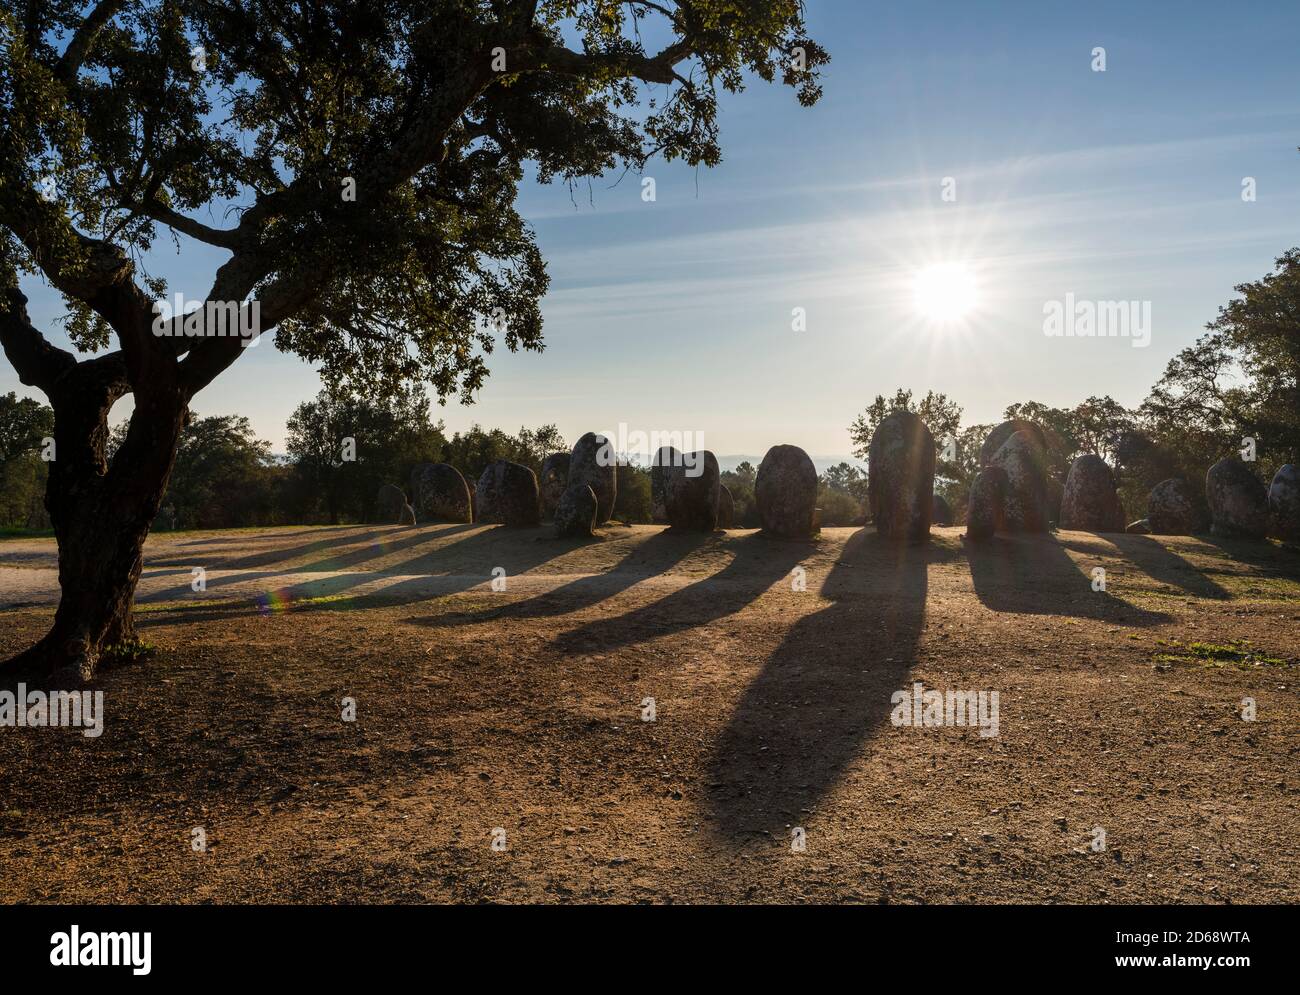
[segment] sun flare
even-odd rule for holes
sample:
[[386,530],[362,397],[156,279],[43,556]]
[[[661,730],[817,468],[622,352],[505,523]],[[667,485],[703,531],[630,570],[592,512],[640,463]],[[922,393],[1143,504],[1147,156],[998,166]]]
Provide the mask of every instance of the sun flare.
[[913,302],[917,313],[933,321],[945,323],[958,321],[968,316],[976,306],[978,295],[977,283],[973,274],[967,266],[961,263],[948,262],[929,265],[916,273],[913,282]]

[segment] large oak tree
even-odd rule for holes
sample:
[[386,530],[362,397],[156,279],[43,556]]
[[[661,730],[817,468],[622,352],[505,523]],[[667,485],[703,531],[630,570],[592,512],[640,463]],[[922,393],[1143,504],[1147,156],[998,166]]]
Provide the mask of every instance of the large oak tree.
[[[806,36],[799,0],[432,0],[99,0],[8,0],[0,9],[0,343],[23,383],[44,391],[54,408],[56,453],[46,499],[58,540],[62,597],[51,632],[14,663],[39,670],[71,667],[88,677],[105,648],[133,639],[132,605],[143,543],[164,491],[191,399],[235,363],[247,342],[237,337],[154,335],[154,303],[165,289],[142,268],[143,255],[160,233],[184,249],[201,242],[225,252],[205,299],[217,302],[259,302],[262,331],[274,330],[276,346],[317,364],[328,384],[377,392],[418,381],[469,398],[486,376],[484,356],[500,338],[510,349],[542,347],[540,300],[548,279],[531,231],[513,205],[528,162],[543,181],[570,181],[643,165],[652,154],[708,166],[719,161],[717,100],[755,77],[790,85],[804,105],[817,100],[825,51]],[[72,351],[57,347],[30,322],[20,281],[35,275],[57,289],[69,305]],[[110,406],[129,393],[134,405],[126,436],[110,460],[105,453]]]

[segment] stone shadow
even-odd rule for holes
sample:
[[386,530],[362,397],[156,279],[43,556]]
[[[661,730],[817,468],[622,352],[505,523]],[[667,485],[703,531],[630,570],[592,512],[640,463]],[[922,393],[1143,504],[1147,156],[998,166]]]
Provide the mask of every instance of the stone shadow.
[[820,589],[832,605],[795,623],[741,697],[720,736],[710,761],[708,810],[717,830],[726,837],[782,835],[818,806],[877,729],[888,721],[893,693],[908,686],[925,620],[929,565],[960,555],[935,543],[897,544],[883,539],[873,530],[862,530],[851,538]]

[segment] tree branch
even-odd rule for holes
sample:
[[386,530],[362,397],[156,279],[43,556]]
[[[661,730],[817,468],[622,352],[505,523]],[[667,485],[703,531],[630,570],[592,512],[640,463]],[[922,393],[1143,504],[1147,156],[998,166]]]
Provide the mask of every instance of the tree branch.
[[66,84],[72,81],[76,76],[100,30],[125,5],[125,0],[101,0],[76,30],[72,39],[54,69],[54,75]]
[[78,364],[71,353],[51,345],[30,322],[26,306],[28,298],[14,287],[4,293],[0,311],[0,344],[23,384],[39,388],[49,395],[60,377]]

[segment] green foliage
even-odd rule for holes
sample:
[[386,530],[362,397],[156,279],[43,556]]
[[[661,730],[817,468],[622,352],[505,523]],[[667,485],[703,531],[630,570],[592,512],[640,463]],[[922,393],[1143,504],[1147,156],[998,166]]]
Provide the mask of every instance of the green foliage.
[[387,396],[361,397],[326,386],[314,400],[299,405],[289,419],[286,446],[292,465],[289,501],[293,520],[310,521],[325,517],[330,523],[370,521],[376,494],[384,483],[394,483],[407,492],[410,472],[418,461],[442,462],[447,444],[441,423],[431,422],[428,399],[416,392],[397,392]]
[[457,433],[443,445],[442,461],[450,463],[463,473],[472,488],[488,464],[497,459],[506,459],[527,466],[540,476],[541,465],[551,452],[567,451],[569,447],[553,423],[533,430],[522,427],[517,435],[511,435],[499,429],[486,430],[475,424],[464,433]]
[[733,524],[739,528],[757,528],[761,526],[754,493],[756,470],[749,461],[744,461],[731,471],[725,471],[720,474],[720,482],[728,488],[733,498],[734,513]]
[[650,475],[649,470],[633,464],[620,463],[616,465],[617,481],[617,491],[613,515],[615,519],[628,524],[647,524],[652,522],[652,508]]
[[[484,358],[501,339],[510,349],[541,349],[545,267],[533,233],[514,206],[528,162],[543,182],[568,182],[644,165],[654,154],[706,167],[719,163],[718,98],[757,79],[789,85],[802,105],[817,101],[826,51],[806,36],[800,0],[696,0],[680,5],[599,0],[543,0],[539,3],[395,0],[361,6],[349,0],[126,0],[89,6],[64,0],[21,0],[0,12],[0,283],[12,287],[18,271],[43,271],[69,298],[73,342],[86,350],[135,333],[119,312],[96,308],[95,256],[140,261],[163,226],[234,253],[217,278],[225,296],[260,298],[279,347],[317,364],[330,387],[387,393],[416,381],[469,400],[488,374]],[[239,355],[204,343],[213,376]],[[355,180],[355,198],[343,198],[346,178]],[[664,47],[650,51],[643,38],[665,39]],[[38,197],[47,176],[57,195]],[[221,217],[238,219],[232,228],[212,227]],[[141,288],[130,306],[148,308]]]
[[18,398],[14,392],[0,395],[0,527],[19,530],[42,530],[50,527],[43,501],[48,467],[39,454],[42,439],[54,435],[53,411],[49,407],[29,398]]
[[944,457],[945,442],[957,438],[962,412],[962,408],[941,393],[929,391],[919,403],[913,401],[913,391],[899,387],[891,400],[879,394],[849,428],[854,455],[861,459],[867,459],[872,437],[882,421],[895,410],[905,410],[916,414],[930,431],[935,441],[937,458],[936,473],[941,476],[950,476],[956,472],[956,467]]

